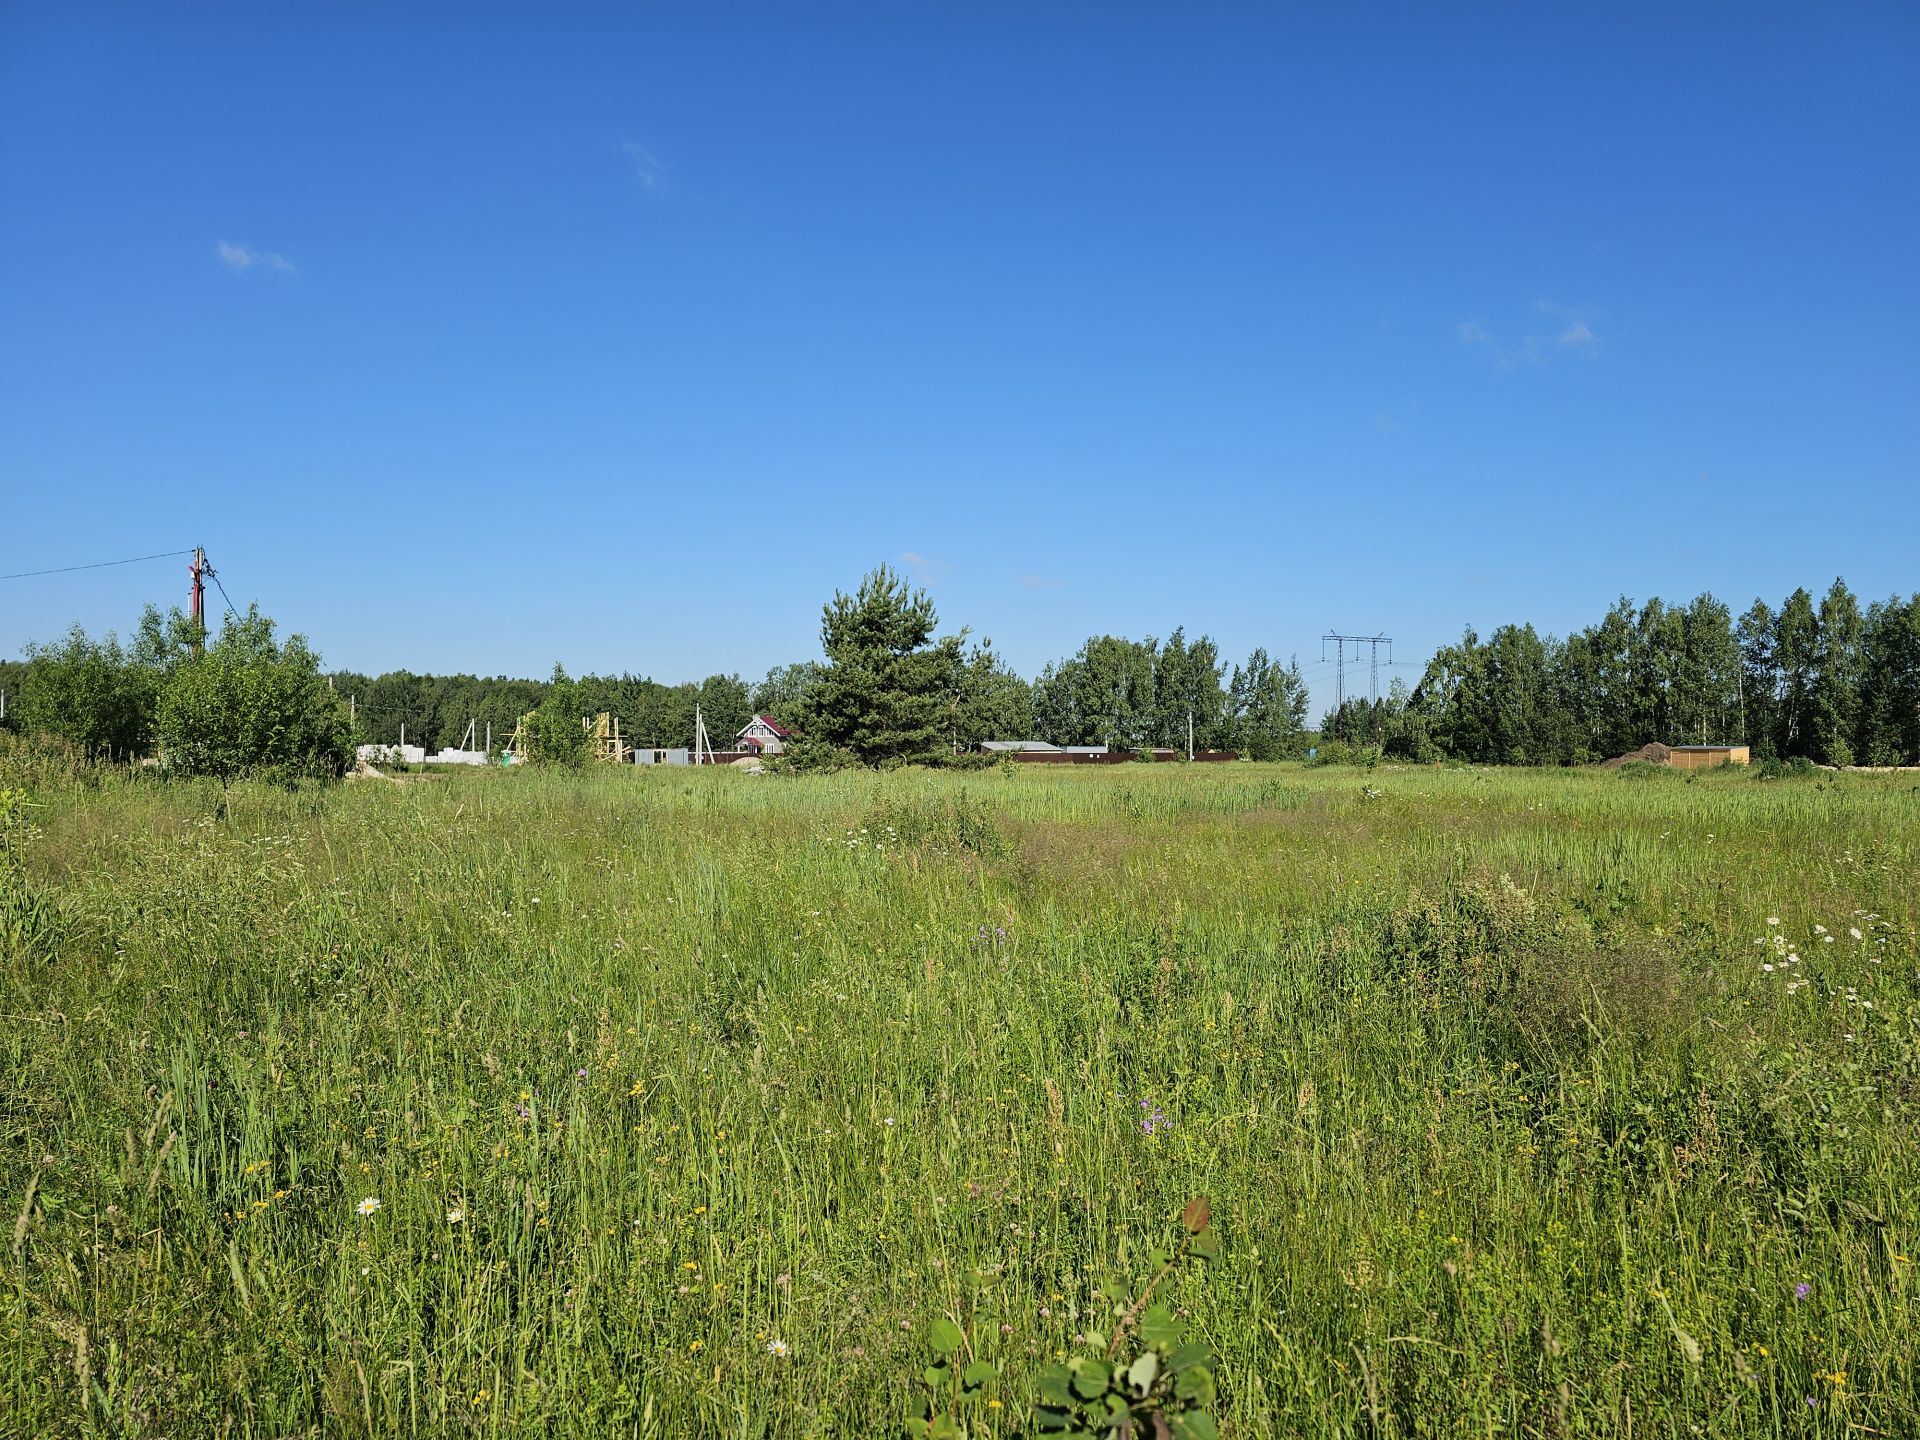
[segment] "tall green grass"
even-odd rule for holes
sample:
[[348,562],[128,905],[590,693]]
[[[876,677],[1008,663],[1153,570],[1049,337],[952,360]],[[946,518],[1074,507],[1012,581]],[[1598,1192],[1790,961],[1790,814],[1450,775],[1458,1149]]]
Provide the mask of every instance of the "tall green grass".
[[[296,792],[240,788],[220,821],[217,791],[40,766],[14,751],[0,773],[34,802],[0,866],[2,986],[0,1431],[25,1435],[568,1434],[832,1436],[893,1432],[939,1315],[1000,1367],[1003,1434],[1022,1427],[1036,1370],[1112,1318],[1102,1283],[1140,1271],[1192,1194],[1208,1193],[1227,1251],[1207,1283],[1178,1279],[1172,1296],[1221,1356],[1222,1426],[1231,1435],[1830,1435],[1920,1432],[1915,1365],[1920,791],[1900,776],[1764,782],[1741,776],[1177,765],[783,779],[697,772],[477,774]],[[1142,1100],[1173,1123],[1144,1135]]]

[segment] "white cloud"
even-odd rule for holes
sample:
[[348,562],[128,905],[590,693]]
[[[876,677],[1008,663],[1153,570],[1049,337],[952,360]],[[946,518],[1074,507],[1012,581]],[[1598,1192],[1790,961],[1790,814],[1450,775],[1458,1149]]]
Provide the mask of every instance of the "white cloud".
[[651,190],[657,187],[666,174],[668,167],[637,141],[625,141],[620,147],[631,159],[635,167],[636,177],[644,188]]
[[953,572],[955,567],[951,562],[925,556],[915,552],[904,552],[898,558],[899,563],[909,569],[923,586],[930,587]]
[[1048,578],[1036,575],[1025,575],[1020,578],[1020,582],[1023,587],[1031,589],[1044,589],[1061,588],[1064,583],[1061,579]]
[[298,273],[296,267],[280,253],[269,251],[255,251],[244,245],[238,245],[223,240],[217,243],[217,253],[221,261],[230,268],[238,271],[257,266],[287,273]]
[[1596,355],[1602,342],[1578,311],[1544,300],[1535,300],[1534,307],[1537,314],[1552,321],[1556,327],[1550,334],[1526,333],[1513,345],[1503,341],[1475,322],[1462,320],[1456,327],[1456,334],[1462,345],[1487,346],[1500,368],[1547,365],[1560,351]]

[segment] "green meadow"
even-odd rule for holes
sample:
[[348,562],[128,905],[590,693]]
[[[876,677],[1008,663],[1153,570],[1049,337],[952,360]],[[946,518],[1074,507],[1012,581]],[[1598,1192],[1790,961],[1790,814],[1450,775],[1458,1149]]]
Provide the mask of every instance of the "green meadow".
[[727,771],[484,772],[292,790],[169,783],[11,750],[0,756],[0,1434],[85,1436],[556,1435],[869,1437],[896,1434],[942,1317],[999,1373],[976,1411],[984,1434],[1029,1434],[1037,1371],[1113,1326],[1112,1281],[1137,1288],[1191,1196],[1208,1196],[1223,1253],[1175,1272],[1161,1291],[1219,1356],[1217,1420],[1227,1436],[1913,1435],[1920,1432],[1915,1330],[1920,1254],[1920,776],[1176,765],[754,777]]

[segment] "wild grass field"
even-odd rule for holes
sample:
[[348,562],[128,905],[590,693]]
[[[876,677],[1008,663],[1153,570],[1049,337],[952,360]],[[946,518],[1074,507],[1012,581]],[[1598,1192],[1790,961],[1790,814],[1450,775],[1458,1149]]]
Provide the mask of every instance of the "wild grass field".
[[754,778],[730,772],[484,773],[308,790],[202,788],[63,768],[16,750],[0,761],[7,804],[0,961],[0,1430],[9,1435],[404,1435],[873,1436],[895,1434],[942,1316],[1000,1373],[977,1412],[992,1434],[1027,1433],[1037,1369],[1113,1323],[1107,1282],[1137,1284],[1191,1195],[1207,1195],[1224,1245],[1216,1265],[1182,1267],[1167,1293],[1220,1358],[1218,1420],[1228,1436],[1912,1435],[1920,1432],[1914,1327],[1920,1235],[1919,777],[1178,766]]

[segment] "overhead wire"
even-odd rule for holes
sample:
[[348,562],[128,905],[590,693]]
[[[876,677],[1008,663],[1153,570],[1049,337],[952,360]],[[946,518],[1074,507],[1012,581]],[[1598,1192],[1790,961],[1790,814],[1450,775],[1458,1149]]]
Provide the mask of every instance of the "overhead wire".
[[209,566],[205,573],[214,580],[215,584],[227,605],[227,614],[237,617],[237,609],[225,591],[217,573]]
[[192,549],[186,549],[118,560],[1,575],[0,580],[35,577],[117,566],[193,554]]

